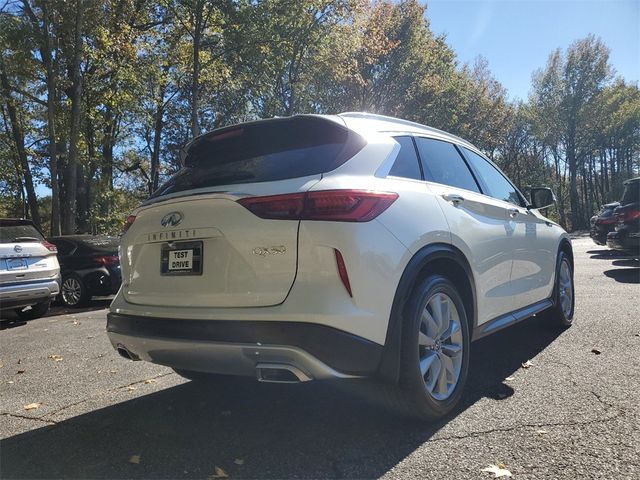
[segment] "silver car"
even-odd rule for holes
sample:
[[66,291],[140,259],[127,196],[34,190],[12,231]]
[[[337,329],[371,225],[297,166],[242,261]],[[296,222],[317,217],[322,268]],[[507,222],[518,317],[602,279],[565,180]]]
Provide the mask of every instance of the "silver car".
[[55,246],[47,241],[30,220],[20,219],[0,219],[0,315],[12,310],[24,321],[41,317],[48,311],[50,303],[58,294],[60,290],[60,270],[57,258],[57,250]]

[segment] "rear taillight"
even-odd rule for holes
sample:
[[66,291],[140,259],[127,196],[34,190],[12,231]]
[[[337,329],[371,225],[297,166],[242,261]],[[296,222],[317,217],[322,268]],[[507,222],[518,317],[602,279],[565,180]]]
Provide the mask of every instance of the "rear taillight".
[[101,256],[103,255],[94,257],[97,262],[105,266],[115,266],[119,265],[119,257],[116,255]]
[[617,213],[618,221],[625,222],[629,222],[635,220],[640,219],[640,210],[629,210],[618,214]]
[[123,226],[122,233],[125,234],[134,222],[136,218],[136,216],[134,215],[129,215],[126,219],[126,220]]
[[56,252],[57,254],[57,246],[47,241],[42,241],[41,244],[51,252]]
[[350,222],[366,222],[375,218],[390,206],[398,197],[396,193],[355,190],[332,190],[259,197],[248,197],[237,201],[242,205],[260,218],[269,219],[337,221]]

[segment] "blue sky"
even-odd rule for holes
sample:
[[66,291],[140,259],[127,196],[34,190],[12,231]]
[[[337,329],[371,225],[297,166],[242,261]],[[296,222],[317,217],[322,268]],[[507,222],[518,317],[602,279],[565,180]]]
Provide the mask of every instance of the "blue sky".
[[565,49],[575,40],[592,33],[600,37],[611,50],[610,62],[618,74],[629,81],[638,81],[640,77],[640,0],[429,0],[427,13],[433,32],[446,33],[448,43],[457,53],[459,61],[472,63],[479,54],[488,59],[490,68],[496,78],[508,89],[510,97],[526,100],[530,89],[532,72],[545,65],[549,54],[558,47]]

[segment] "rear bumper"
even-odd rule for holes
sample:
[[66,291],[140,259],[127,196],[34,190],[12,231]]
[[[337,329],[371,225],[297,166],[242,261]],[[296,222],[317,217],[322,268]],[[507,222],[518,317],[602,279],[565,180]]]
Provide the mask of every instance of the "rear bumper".
[[122,346],[140,359],[180,369],[215,373],[239,375],[256,375],[256,365],[265,363],[287,365],[297,368],[313,379],[343,378],[369,376],[376,373],[382,355],[383,347],[368,340],[328,326],[301,322],[264,321],[198,320],[155,318],[108,313],[107,332],[114,348]]
[[0,286],[0,304],[3,309],[23,307],[49,300],[53,300],[58,294],[60,290],[60,279],[58,274],[56,277],[43,280],[26,282]]
[[636,254],[640,252],[640,234],[637,232],[629,233],[624,230],[609,233],[607,237],[607,246],[612,249],[619,250],[632,254]]

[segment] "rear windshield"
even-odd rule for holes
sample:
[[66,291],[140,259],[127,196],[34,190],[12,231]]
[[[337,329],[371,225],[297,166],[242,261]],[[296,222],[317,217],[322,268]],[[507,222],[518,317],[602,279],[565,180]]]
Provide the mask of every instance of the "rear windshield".
[[640,202],[640,181],[634,181],[625,185],[625,189],[622,198],[620,202],[623,205]]
[[10,243],[34,241],[41,242],[43,238],[39,231],[31,224],[25,223],[22,224],[8,221],[2,221],[0,224],[0,243]]
[[106,236],[102,237],[86,238],[78,241],[79,246],[83,247],[87,250],[109,252],[116,252],[118,249],[119,241],[119,237],[113,237]]
[[183,168],[156,191],[151,198],[176,192],[221,185],[274,181],[320,174],[337,168],[362,149],[365,143],[362,138],[331,120],[315,117],[298,116],[244,124],[215,131],[196,140],[187,153]]

